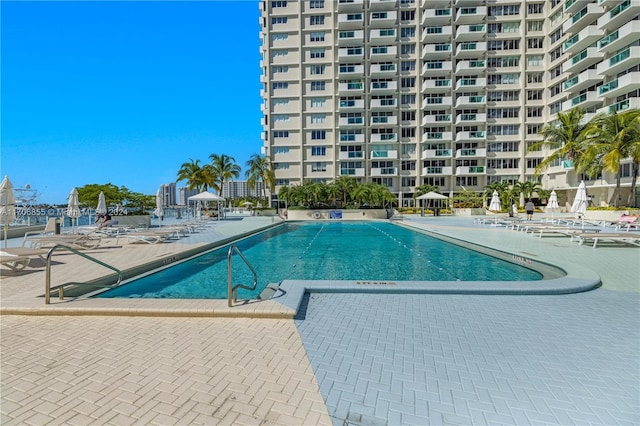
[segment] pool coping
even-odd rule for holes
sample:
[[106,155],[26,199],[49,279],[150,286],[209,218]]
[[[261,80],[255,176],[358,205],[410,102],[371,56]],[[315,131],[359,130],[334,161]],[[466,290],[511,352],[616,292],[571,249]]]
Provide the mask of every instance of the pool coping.
[[[555,260],[553,265],[528,256],[509,253],[415,226],[405,224],[400,225],[445,240],[454,241],[463,246],[486,252],[501,253],[499,257],[510,262],[527,266],[535,263],[561,271],[564,276],[534,281],[407,281],[343,280],[283,280],[278,290],[271,299],[239,301],[234,307],[227,307],[227,299],[116,299],[77,297],[69,297],[62,301],[52,296],[51,305],[44,305],[41,297],[35,297],[40,300],[38,306],[0,306],[0,315],[85,315],[118,316],[195,317],[279,318],[288,320],[296,316],[306,293],[385,293],[408,294],[465,294],[488,295],[557,295],[589,291],[601,286],[600,275],[560,259]],[[193,257],[195,249],[202,253],[264,230],[271,226],[183,252],[180,258]],[[155,259],[162,264],[164,259]]]

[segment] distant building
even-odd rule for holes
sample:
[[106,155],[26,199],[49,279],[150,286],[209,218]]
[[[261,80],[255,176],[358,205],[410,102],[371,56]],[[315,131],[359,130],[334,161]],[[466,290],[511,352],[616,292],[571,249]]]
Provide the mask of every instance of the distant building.
[[187,205],[188,203],[188,198],[192,196],[197,194],[199,192],[195,189],[188,189],[188,187],[181,187],[177,189],[178,193],[178,196],[177,205]]
[[255,187],[251,188],[246,181],[233,181],[224,183],[222,193],[222,197],[233,200],[236,199],[248,197],[263,197],[263,193],[262,189],[263,185],[262,182],[256,182]]
[[176,183],[170,183],[168,184],[163,184],[160,186],[160,190],[162,197],[163,202],[163,206],[166,207],[176,205]]

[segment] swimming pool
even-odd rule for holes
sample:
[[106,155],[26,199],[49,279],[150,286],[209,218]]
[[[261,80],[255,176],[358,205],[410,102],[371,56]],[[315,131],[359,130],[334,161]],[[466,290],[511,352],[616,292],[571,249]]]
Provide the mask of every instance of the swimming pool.
[[[288,222],[235,243],[258,273],[258,288],[254,291],[238,290],[238,298],[256,298],[268,283],[279,283],[284,280],[362,280],[427,281],[533,281],[542,279],[542,274],[531,269],[428,236],[422,233],[384,222]],[[226,299],[227,295],[227,260],[228,244],[197,257],[99,294],[98,297],[126,298]],[[233,263],[234,283],[250,284],[254,281],[246,265],[236,258]]]

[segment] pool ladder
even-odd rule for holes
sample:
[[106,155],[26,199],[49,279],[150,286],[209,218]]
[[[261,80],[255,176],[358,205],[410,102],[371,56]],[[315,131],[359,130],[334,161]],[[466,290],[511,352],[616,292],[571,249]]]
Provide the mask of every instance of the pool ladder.
[[[231,245],[229,249],[227,258],[228,262],[228,306],[232,307],[237,300],[237,289],[241,288],[253,291],[257,288],[257,283],[258,279],[257,274],[255,270],[242,253],[235,245]],[[232,280],[232,258],[235,251],[238,254],[251,271],[254,278],[253,282],[253,286],[249,286],[242,284],[237,284],[233,285]]]

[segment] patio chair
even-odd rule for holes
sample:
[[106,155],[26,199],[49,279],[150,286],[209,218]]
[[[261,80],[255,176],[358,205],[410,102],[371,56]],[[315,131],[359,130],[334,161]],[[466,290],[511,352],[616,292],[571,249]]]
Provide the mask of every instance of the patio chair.
[[584,244],[587,241],[593,241],[593,248],[596,248],[599,241],[607,241],[616,243],[619,242],[640,247],[640,234],[626,232],[624,233],[575,233],[572,237],[572,241],[577,239],[580,245]]
[[98,247],[102,241],[102,237],[97,234],[64,234],[62,235],[54,235],[32,238],[34,237],[27,238],[23,240],[23,247],[38,248],[50,248],[58,244],[66,245],[78,250],[91,249]]
[[20,271],[29,266],[32,259],[35,258],[39,258],[44,261],[48,250],[38,249],[33,249],[20,247],[18,248],[5,248],[0,251],[0,264],[8,267],[14,271]]
[[24,239],[26,239],[31,236],[37,235],[38,236],[42,236],[51,235],[55,234],[56,228],[57,219],[55,218],[49,218],[43,230],[35,231],[27,231],[24,235]]

